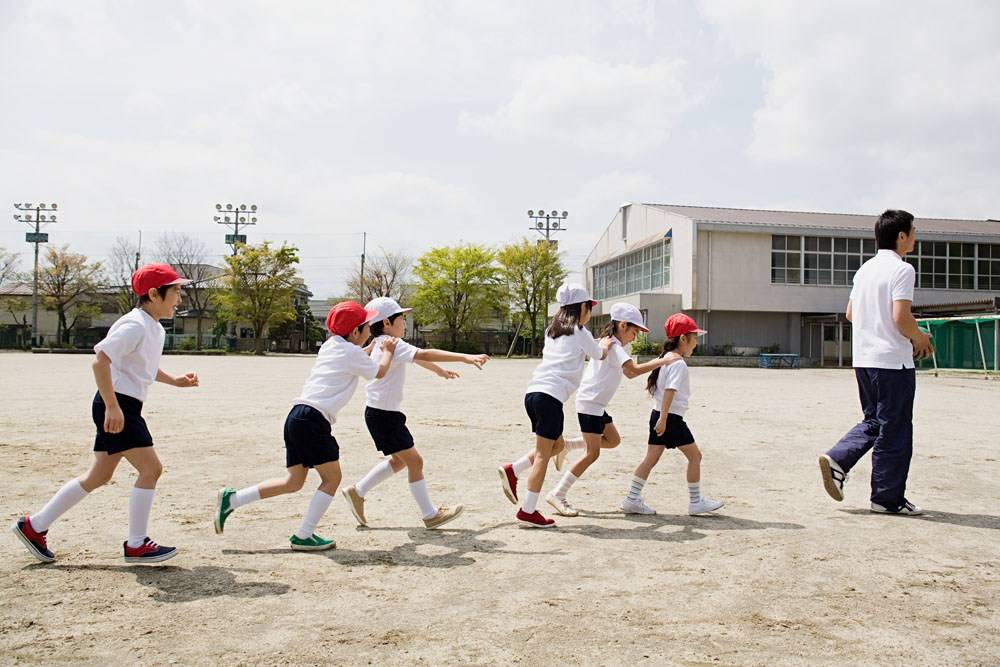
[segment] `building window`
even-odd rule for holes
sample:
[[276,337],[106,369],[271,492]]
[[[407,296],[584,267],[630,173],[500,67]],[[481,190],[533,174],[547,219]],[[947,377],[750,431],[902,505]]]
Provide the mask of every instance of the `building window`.
[[978,276],[977,289],[982,290],[1000,291],[1000,244],[978,244]]
[[663,239],[643,248],[621,256],[592,268],[592,282],[595,299],[605,299],[671,285],[670,262],[670,239]]

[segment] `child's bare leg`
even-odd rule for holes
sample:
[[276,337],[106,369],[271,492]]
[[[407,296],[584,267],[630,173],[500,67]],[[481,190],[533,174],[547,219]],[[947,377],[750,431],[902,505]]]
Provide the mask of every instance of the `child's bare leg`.
[[87,473],[66,483],[46,504],[40,511],[29,516],[32,528],[38,532],[47,531],[52,523],[88,495],[92,491],[108,483],[112,477],[117,466],[123,457],[122,453],[110,454],[103,452],[95,452],[94,459]]
[[621,438],[619,433],[613,423],[611,423],[606,425],[601,438],[601,448],[605,448],[609,449],[616,448],[621,442]]
[[696,443],[689,444],[678,447],[681,452],[687,459],[687,482],[691,484],[700,482],[700,468],[702,457],[700,450]]
[[[308,540],[314,535],[318,525],[333,499],[334,495],[342,477],[339,461],[333,461],[314,466],[321,478],[321,483],[311,499],[309,505],[295,536],[301,540]],[[304,482],[305,475],[301,478]]]
[[110,481],[118,465],[123,458],[123,454],[119,453],[115,454],[108,454],[105,452],[95,452],[95,456],[90,468],[86,474],[76,479],[84,491],[89,493],[106,484]]
[[162,474],[162,465],[156,453],[152,447],[138,447],[124,451],[123,455],[138,472],[138,477],[134,486],[139,489],[154,490],[159,478]]
[[573,465],[568,472],[576,478],[581,477],[586,470],[600,457],[600,451],[604,445],[604,436],[592,433],[583,433],[582,435],[586,445],[586,450],[583,454]]
[[438,514],[438,507],[431,501],[423,473],[423,460],[415,446],[392,455],[407,466],[410,491],[418,505],[423,519],[428,519]]
[[406,466],[408,473],[408,480],[411,484],[424,479],[423,472],[423,459],[417,451],[415,447],[410,448],[396,453],[392,455],[392,460],[397,463],[392,465],[394,470],[401,470],[402,466]]
[[319,474],[321,479],[319,490],[331,496],[335,494],[342,480],[342,473],[339,461],[334,461],[318,465],[314,467]]
[[640,479],[647,480],[653,469],[657,464],[664,451],[665,447],[657,445],[647,445],[647,451],[643,460],[634,471],[634,475]]
[[298,492],[303,487],[308,475],[308,468],[301,465],[295,465],[287,468],[287,473],[285,478],[273,478],[257,484],[257,489],[260,499]]

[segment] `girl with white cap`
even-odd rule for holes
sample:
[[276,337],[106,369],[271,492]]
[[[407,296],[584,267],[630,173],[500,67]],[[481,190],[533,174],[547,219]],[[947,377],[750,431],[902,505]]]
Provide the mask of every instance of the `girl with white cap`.
[[[407,363],[415,363],[447,380],[458,377],[457,373],[440,368],[433,362],[459,362],[473,365],[480,369],[490,358],[484,354],[477,355],[463,354],[435,349],[420,349],[400,339],[393,356],[394,362],[385,377],[373,380],[367,387],[365,422],[377,449],[386,457],[376,465],[357,483],[341,491],[359,525],[368,526],[364,508],[366,495],[377,485],[388,479],[405,467],[408,472],[409,488],[421,512],[424,524],[428,528],[437,528],[457,518],[463,510],[462,504],[454,507],[437,506],[432,503],[423,474],[423,460],[415,447],[413,438],[406,425],[406,416],[401,410]],[[402,338],[405,332],[405,316],[412,308],[403,308],[394,300],[388,297],[379,297],[369,302],[366,308],[379,312],[378,319],[370,328],[374,338],[370,354],[376,359],[387,340]]]
[[622,439],[606,409],[620,385],[623,376],[631,379],[680,360],[681,356],[675,353],[638,365],[624,348],[634,341],[639,332],[648,332],[639,309],[629,303],[615,303],[610,310],[611,320],[602,334],[612,341],[604,362],[594,358],[589,363],[576,397],[576,406],[582,437],[586,445],[586,451],[564,474],[554,490],[547,495],[546,500],[562,516],[578,516],[578,511],[567,501],[567,495],[571,487],[599,457],[602,448],[616,448]]
[[[653,407],[650,418],[647,452],[643,460],[635,470],[626,497],[620,506],[626,514],[656,514],[655,510],[642,501],[641,493],[649,475],[666,449],[678,449],[687,459],[687,478],[689,493],[688,514],[695,515],[714,511],[724,506],[723,502],[702,496],[700,489],[700,473],[701,453],[684,419],[690,399],[690,384],[687,364],[682,360],[665,368],[655,370],[648,379],[647,389],[653,398]],[[708,332],[699,328],[695,321],[686,314],[679,312],[670,316],[664,324],[666,339],[661,357],[673,351],[683,357],[691,357],[698,344],[698,336]]]
[[530,471],[522,504],[516,516],[518,522],[528,527],[552,527],[556,523],[538,512],[537,505],[544,480],[549,458],[565,451],[563,404],[580,385],[585,367],[585,356],[601,360],[606,359],[612,341],[609,337],[597,342],[585,327],[597,302],[591,300],[587,290],[578,284],[563,284],[557,291],[556,300],[560,308],[547,328],[541,363],[536,369],[525,395],[524,404],[536,437],[535,450],[513,463],[502,466],[499,470],[503,491],[512,504],[517,502],[517,478],[522,474]]

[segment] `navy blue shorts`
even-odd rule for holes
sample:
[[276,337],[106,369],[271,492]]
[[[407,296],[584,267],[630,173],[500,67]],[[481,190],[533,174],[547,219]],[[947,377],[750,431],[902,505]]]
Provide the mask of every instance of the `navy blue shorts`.
[[365,422],[371,436],[377,448],[382,454],[388,456],[412,448],[414,444],[414,440],[406,425],[406,416],[401,412],[383,410],[371,407],[365,407]]
[[684,420],[681,416],[669,412],[667,416],[666,428],[662,436],[656,435],[655,426],[660,416],[660,411],[652,410],[649,422],[649,435],[648,444],[664,446],[668,449],[695,443],[695,439]]
[[332,434],[332,428],[330,423],[321,412],[310,406],[298,404],[293,406],[286,419],[284,426],[284,440],[286,451],[286,467],[300,465],[308,468],[339,460],[339,446]]
[[597,416],[578,412],[578,419],[582,433],[603,434],[605,427],[609,424],[613,423],[612,417],[605,411],[602,416]]
[[153,440],[145,421],[141,414],[143,402],[131,396],[115,392],[115,396],[124,415],[124,426],[122,431],[114,434],[108,433],[104,430],[104,422],[106,406],[99,392],[95,395],[92,405],[92,417],[97,429],[94,446],[94,451],[117,454],[133,448],[153,446]]
[[524,402],[525,408],[531,422],[532,430],[537,436],[552,440],[556,440],[563,435],[564,421],[563,404],[555,398],[543,392],[533,392],[525,395]]

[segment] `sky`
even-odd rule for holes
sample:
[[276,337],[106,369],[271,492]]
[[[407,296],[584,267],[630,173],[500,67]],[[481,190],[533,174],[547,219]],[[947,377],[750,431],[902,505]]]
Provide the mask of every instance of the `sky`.
[[567,265],[575,273],[623,201],[864,213],[900,206],[920,217],[1000,218],[1000,2],[985,1],[691,2],[621,0],[550,2],[224,1],[131,2],[3,0],[0,13],[0,200],[10,213],[0,225],[0,247],[21,253],[22,269],[32,260],[13,202],[57,202],[60,220],[47,228],[51,241],[105,261],[117,236],[141,239],[146,254],[163,232],[183,232],[206,241],[215,262],[226,252],[224,227],[213,222],[216,203],[258,204],[259,222],[246,230],[250,242],[286,241],[300,247],[302,276],[318,298],[338,295],[366,237],[369,255],[386,249],[416,256],[429,248],[465,242],[499,245],[530,236],[528,209],[567,210],[566,230],[557,236]]

